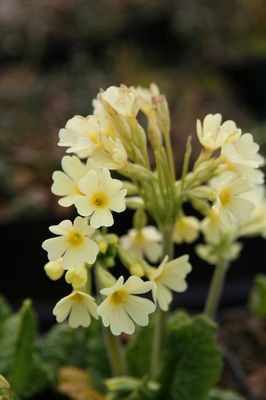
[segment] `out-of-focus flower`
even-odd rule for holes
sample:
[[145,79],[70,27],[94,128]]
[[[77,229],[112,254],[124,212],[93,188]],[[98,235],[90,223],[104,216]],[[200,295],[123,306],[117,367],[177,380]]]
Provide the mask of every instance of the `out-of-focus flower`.
[[126,250],[132,251],[135,255],[140,257],[145,256],[149,261],[153,262],[157,262],[160,258],[162,254],[162,236],[160,232],[156,228],[152,226],[147,226],[139,230],[135,229],[132,229],[128,231],[127,235],[122,236],[120,239],[122,247]]
[[[229,174],[223,174],[211,180],[211,185],[214,189],[215,193],[216,201],[214,205],[214,210],[218,211],[221,220],[227,227],[231,227],[237,222],[242,222],[248,220],[253,209],[255,208],[254,205],[248,198],[248,192],[250,192],[253,187],[248,181],[242,178],[238,178],[233,176]],[[242,195],[247,192],[245,199]]]
[[189,258],[187,254],[183,256],[168,262],[168,256],[166,256],[160,265],[157,269],[152,269],[150,275],[149,273],[149,278],[153,283],[152,293],[154,301],[158,302],[159,306],[163,311],[167,311],[171,302],[173,297],[171,291],[180,292],[184,292],[187,288],[187,284],[185,280],[186,276],[192,269],[191,265],[188,261]]
[[87,157],[91,155],[97,146],[100,141],[100,126],[98,121],[95,116],[91,115],[84,117],[78,115],[69,120],[68,121],[65,128],[60,130],[59,135],[59,146],[68,147],[67,153],[75,153],[81,158]]
[[175,224],[174,235],[174,241],[179,244],[183,242],[190,243],[194,242],[198,237],[199,233],[199,222],[197,218],[190,216],[180,216],[182,217],[178,218]]
[[218,243],[220,240],[221,236],[227,232],[228,230],[225,225],[221,222],[218,211],[213,209],[210,209],[208,214],[201,222],[201,229],[204,235],[205,241],[208,243]]
[[195,249],[198,256],[210,264],[215,265],[222,259],[227,262],[230,263],[237,259],[242,249],[242,244],[238,242],[234,242],[226,246],[227,247],[223,249],[223,251],[218,252],[216,248],[216,247],[211,244],[201,244],[197,245]]
[[201,144],[205,149],[209,151],[213,151],[221,147],[225,143],[233,142],[237,140],[241,135],[241,130],[237,128],[235,122],[230,120],[226,121],[221,125],[222,119],[221,114],[208,114],[204,119],[202,124],[200,120],[197,120],[197,132],[198,138]]

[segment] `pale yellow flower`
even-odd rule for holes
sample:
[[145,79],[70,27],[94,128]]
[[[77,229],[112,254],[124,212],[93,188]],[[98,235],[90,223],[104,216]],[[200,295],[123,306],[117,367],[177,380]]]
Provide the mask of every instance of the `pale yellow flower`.
[[98,146],[92,154],[91,156],[95,164],[101,168],[105,168],[109,170],[117,170],[122,168],[126,166],[127,162],[127,154],[125,149],[119,138],[114,139],[111,137],[105,137],[103,136],[101,141]]
[[263,163],[263,159],[259,153],[259,145],[255,143],[251,134],[247,133],[243,135],[234,143],[225,144],[222,148],[222,154],[228,165],[232,170],[241,176],[245,177],[251,181],[257,184],[262,184],[264,181],[264,175],[261,170],[257,170]]
[[97,306],[93,297],[87,294],[80,291],[73,291],[71,294],[61,299],[56,305],[53,310],[53,314],[56,316],[57,322],[61,323],[68,318],[68,322],[71,328],[76,328],[80,326],[87,327],[91,324],[91,316],[98,320]]
[[112,86],[100,94],[100,99],[111,113],[113,109],[116,113],[124,117],[136,117],[139,111],[140,107],[140,98],[139,94],[135,89],[126,87],[124,84],[119,87]]
[[[216,201],[214,205],[214,210],[218,211],[221,221],[228,227],[233,227],[236,223],[241,222],[248,220],[253,209],[255,208],[254,205],[248,198],[248,192],[250,192],[253,187],[248,181],[240,178],[235,177],[229,174],[224,174],[216,178],[212,179],[211,186],[215,189],[216,197]],[[244,193],[247,193],[246,199],[243,196]]]
[[162,236],[160,232],[153,226],[147,226],[139,230],[132,229],[128,231],[127,235],[122,236],[120,239],[121,244],[124,249],[132,251],[136,256],[140,257],[145,256],[149,261],[153,262],[157,262],[160,258],[162,254]]
[[233,242],[226,246],[226,248],[219,252],[217,252],[217,249],[211,244],[200,244],[195,247],[195,248],[197,255],[205,261],[212,265],[216,265],[221,259],[221,256],[225,262],[226,260],[229,264],[230,263],[238,259],[241,251],[242,249],[242,244],[238,242]]
[[59,135],[59,146],[68,147],[67,153],[73,153],[77,154],[81,158],[87,157],[91,155],[97,146],[100,141],[101,134],[100,133],[100,126],[98,121],[95,116],[91,115],[84,117],[78,115],[74,117],[68,121],[65,128],[60,130]]
[[126,189],[122,189],[122,183],[120,180],[112,179],[109,170],[101,170],[99,171],[89,171],[85,177],[79,181],[79,189],[84,195],[77,198],[75,205],[80,215],[85,216],[91,216],[90,223],[93,228],[98,228],[102,226],[111,226],[114,222],[111,211],[120,212],[124,211],[126,207],[125,202]]
[[187,275],[192,269],[191,265],[188,261],[188,254],[168,262],[168,256],[165,257],[158,268],[153,270],[152,271],[150,278],[153,283],[152,292],[153,298],[155,302],[158,302],[159,306],[163,311],[167,311],[171,302],[173,297],[171,291],[180,292],[184,292],[187,288],[187,284],[185,280]]
[[218,243],[220,240],[222,235],[226,234],[228,230],[225,225],[221,222],[218,211],[213,209],[210,209],[208,214],[201,222],[201,229],[204,235],[205,241],[209,243]]
[[48,239],[43,242],[42,246],[48,253],[48,257],[50,261],[54,261],[61,257],[62,257],[62,266],[65,270],[74,267],[78,268],[83,267],[85,261],[86,262],[92,265],[95,261],[99,250],[97,244],[92,240],[90,238],[94,232],[94,229],[88,226],[87,219],[78,217],[74,220],[74,224],[69,220],[65,220],[58,224],[50,227],[49,230],[58,237]]
[[221,114],[208,114],[204,119],[202,125],[200,120],[197,120],[197,132],[198,138],[201,144],[206,150],[213,151],[221,147],[224,143],[233,142],[238,139],[241,135],[241,130],[237,128],[235,122],[229,120],[221,124],[222,120]]
[[152,282],[145,282],[138,277],[134,276],[129,277],[127,281],[124,284],[124,279],[122,275],[113,286],[109,288],[105,288],[100,291],[101,294],[108,297],[98,306],[98,315],[102,317],[103,325],[106,327],[110,326],[111,332],[115,335],[119,335],[123,332],[129,334],[133,334],[135,330],[135,324],[142,326],[148,325],[148,315],[156,310],[153,302],[147,299],[135,295],[146,293],[150,291],[152,287]]
[[60,171],[55,171],[52,176],[53,182],[51,189],[52,193],[58,196],[64,196],[57,201],[61,206],[66,207],[73,205],[76,199],[82,194],[78,188],[78,184],[79,180],[85,176],[87,171],[90,168],[80,161],[78,157],[74,156],[64,156],[62,160],[62,168],[64,172]]
[[190,243],[194,242],[198,237],[199,233],[199,222],[197,218],[190,216],[180,216],[182,217],[178,218],[175,224],[174,235],[174,241],[179,244],[183,242]]

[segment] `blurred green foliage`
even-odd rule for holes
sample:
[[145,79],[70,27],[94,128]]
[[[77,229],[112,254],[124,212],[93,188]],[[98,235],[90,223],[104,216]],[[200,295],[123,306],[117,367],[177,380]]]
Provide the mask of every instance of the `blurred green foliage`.
[[266,10],[264,0],[197,0],[96,0],[11,0],[0,3],[0,105],[0,219],[11,219],[16,216],[39,214],[48,210],[58,212],[55,199],[50,196],[51,173],[58,165],[62,152],[56,145],[58,131],[73,114],[87,114],[92,111],[91,101],[101,87],[105,88],[112,84],[143,85],[156,81],[169,100],[172,119],[172,136],[175,149],[177,167],[179,168],[188,134],[194,134],[196,118],[202,118],[206,113],[219,111],[228,119],[233,119],[246,131],[255,131],[256,139],[263,145],[265,141],[266,84],[264,78],[266,59]]

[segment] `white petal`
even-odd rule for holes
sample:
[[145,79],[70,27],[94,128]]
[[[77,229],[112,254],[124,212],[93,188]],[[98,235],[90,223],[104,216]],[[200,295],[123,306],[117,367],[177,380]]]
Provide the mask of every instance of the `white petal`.
[[66,241],[65,238],[60,236],[60,237],[51,238],[44,241],[42,245],[42,248],[48,252],[48,257],[50,261],[54,261],[61,257],[65,252],[68,246]]
[[149,320],[147,315],[155,311],[155,306],[153,302],[147,299],[142,298],[137,296],[134,296],[130,295],[124,305],[125,310],[126,310],[129,315],[135,322],[137,324],[141,326],[145,326],[148,325]]
[[125,198],[127,191],[126,189],[122,189],[118,194],[114,195],[110,198],[108,206],[110,207],[110,209],[116,212],[121,212],[125,211],[126,207]]
[[90,223],[92,227],[96,229],[103,226],[107,227],[112,226],[114,222],[112,214],[109,209],[102,209],[100,210],[96,209],[93,214],[90,220]]
[[66,235],[69,231],[73,229],[73,226],[71,221],[69,220],[65,220],[56,225],[50,226],[49,229],[51,232],[57,235]]
[[140,278],[139,277],[132,275],[134,276],[130,276],[123,286],[123,289],[126,290],[127,293],[136,294],[140,294],[145,293],[151,290],[152,288],[152,282],[148,281],[149,282],[145,282]]

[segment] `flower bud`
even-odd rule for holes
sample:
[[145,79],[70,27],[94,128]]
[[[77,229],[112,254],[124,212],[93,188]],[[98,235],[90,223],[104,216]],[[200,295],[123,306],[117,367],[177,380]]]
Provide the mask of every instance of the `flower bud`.
[[81,267],[83,268],[72,268],[68,270],[65,276],[65,279],[67,283],[72,285],[74,289],[82,288],[87,282],[87,271],[85,267]]
[[129,270],[131,275],[135,275],[141,278],[142,277],[144,276],[144,272],[140,264],[138,263],[136,263],[132,265]]
[[147,225],[147,216],[143,208],[140,208],[136,210],[133,217],[133,226],[136,230],[140,230],[145,226]]
[[54,281],[60,279],[64,273],[64,269],[62,267],[62,258],[59,258],[59,259],[55,261],[51,261],[45,264],[44,268],[45,270],[46,275],[52,280]]

